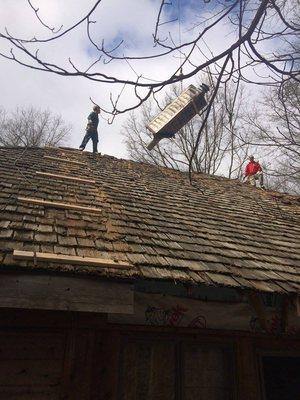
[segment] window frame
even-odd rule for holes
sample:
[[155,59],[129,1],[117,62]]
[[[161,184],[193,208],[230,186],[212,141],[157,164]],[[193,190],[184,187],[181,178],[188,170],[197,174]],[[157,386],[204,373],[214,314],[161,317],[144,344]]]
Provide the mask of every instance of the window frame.
[[267,400],[265,386],[265,381],[263,367],[263,357],[288,357],[292,358],[295,357],[300,358],[300,350],[294,350],[296,351],[288,350],[268,350],[260,349],[258,350],[257,351],[257,361],[258,367],[259,381],[259,385],[261,400]]
[[185,400],[184,397],[183,375],[184,369],[183,350],[185,344],[199,344],[199,348],[206,345],[212,348],[215,347],[230,352],[231,358],[231,369],[230,373],[231,377],[231,386],[232,400],[238,400],[237,359],[236,340],[233,338],[207,336],[203,337],[196,335],[163,333],[143,332],[128,332],[122,334],[120,340],[121,351],[119,352],[118,373],[118,381],[117,399],[122,400],[122,379],[123,353],[124,346],[128,343],[152,343],[159,342],[174,343],[175,359],[175,393],[174,400]]

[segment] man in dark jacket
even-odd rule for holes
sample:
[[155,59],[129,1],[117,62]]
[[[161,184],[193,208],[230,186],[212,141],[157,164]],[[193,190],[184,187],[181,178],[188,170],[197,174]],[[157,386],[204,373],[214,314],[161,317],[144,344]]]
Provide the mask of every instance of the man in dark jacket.
[[98,152],[97,148],[98,142],[98,133],[97,129],[99,121],[99,119],[98,115],[100,112],[100,107],[96,105],[93,107],[93,111],[89,114],[88,119],[88,123],[86,129],[86,133],[81,144],[79,148],[82,152],[84,150],[89,140],[91,139],[93,143],[93,153],[97,153]]

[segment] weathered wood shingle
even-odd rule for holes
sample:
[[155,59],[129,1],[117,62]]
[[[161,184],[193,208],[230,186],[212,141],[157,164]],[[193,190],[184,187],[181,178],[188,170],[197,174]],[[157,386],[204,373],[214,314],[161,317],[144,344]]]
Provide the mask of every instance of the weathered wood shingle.
[[[273,292],[300,292],[300,197],[268,191],[264,192],[232,180],[200,174],[194,176],[194,183],[191,187],[185,173],[111,157],[61,149],[15,148],[0,148],[0,261],[2,269],[12,268],[82,274],[90,274],[101,277],[132,279],[142,278],[178,281],[194,284],[219,285]],[[12,256],[13,249],[19,250],[116,260],[130,263],[132,268],[125,270],[109,270],[90,266],[15,260]],[[20,196],[79,206],[83,209],[56,208],[54,204],[37,204],[19,201]],[[98,213],[89,212],[89,207],[99,209]],[[64,179],[64,176],[78,179]]]

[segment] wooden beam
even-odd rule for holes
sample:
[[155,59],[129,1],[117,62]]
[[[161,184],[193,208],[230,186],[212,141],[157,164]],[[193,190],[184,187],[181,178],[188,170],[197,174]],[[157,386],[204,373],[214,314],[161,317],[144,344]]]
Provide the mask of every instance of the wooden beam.
[[[74,313],[53,310],[48,313],[47,319],[45,319],[45,314],[43,310],[31,309],[22,309],[0,308],[0,333],[3,328],[7,329],[8,328],[29,328],[33,329],[38,328],[64,328],[71,328],[74,318],[74,314],[76,314],[79,319],[79,323],[83,329],[102,329],[107,320],[107,313],[100,314],[98,313],[79,313],[81,314]],[[0,278],[3,276],[1,272]]]
[[255,349],[255,343],[252,338],[248,337],[241,337],[237,338],[236,347],[236,375],[238,396],[237,397],[238,399],[249,400],[254,400],[261,399],[260,395],[259,384],[259,380],[257,370],[256,358]]
[[265,311],[263,302],[261,297],[259,293],[251,291],[247,291],[249,292],[247,293],[249,302],[255,311],[262,329],[266,332],[268,332],[268,327],[266,313]]
[[48,173],[40,171],[36,171],[36,173],[37,175],[56,179],[68,180],[76,182],[90,183],[95,184],[96,182],[94,179],[82,178],[75,177],[71,176],[56,174]]
[[95,213],[99,214],[102,213],[102,209],[93,207],[83,206],[75,204],[67,203],[54,202],[36,198],[21,197],[17,197],[17,201],[24,203],[29,203],[34,205],[38,205],[48,207],[56,208],[69,209],[87,212]]
[[286,333],[286,329],[288,324],[288,312],[289,308],[290,300],[288,296],[283,296],[283,298],[281,300],[281,314],[280,329],[281,333]]
[[94,369],[96,373],[94,376],[96,377],[93,389],[93,399],[102,400],[116,400],[121,397],[118,396],[119,388],[120,358],[122,347],[120,331],[113,329],[106,331],[98,331],[98,345],[96,357],[97,357],[97,361],[95,364]]
[[44,155],[44,158],[50,160],[59,162],[63,162],[79,165],[86,166],[86,164],[84,162],[80,162],[75,160],[71,160],[66,158],[55,157]]
[[300,315],[300,296],[298,295],[296,295],[293,300],[294,305],[296,310],[296,314],[298,318]]
[[33,260],[39,262],[48,262],[68,264],[72,264],[88,266],[94,266],[106,268],[123,269],[130,269],[134,267],[130,264],[125,262],[119,261],[115,261],[111,259],[106,259],[87,257],[73,256],[51,253],[45,253],[29,251],[13,250],[13,256],[15,259],[28,260]]
[[120,283],[79,277],[71,277],[45,274],[25,273],[7,273],[1,272],[0,277],[0,308],[15,308],[45,310],[62,310],[86,312],[107,313],[116,313],[133,314],[133,288],[131,284]]
[[74,154],[74,152],[77,153],[81,153],[81,150],[73,148],[62,147],[60,146],[58,147],[52,147],[53,149],[58,150],[65,152],[70,152]]
[[[92,330],[83,330],[78,318],[78,313],[73,313],[74,317],[74,322],[72,327],[68,334],[67,345],[65,349],[64,367],[62,380],[61,395],[61,399],[84,400],[92,400],[91,391],[93,384],[93,379],[99,380],[99,376],[94,375],[94,365],[97,365],[98,361],[94,359],[100,355],[95,356],[96,338],[96,331]],[[102,376],[101,370],[99,375]],[[100,396],[96,396],[97,400]]]

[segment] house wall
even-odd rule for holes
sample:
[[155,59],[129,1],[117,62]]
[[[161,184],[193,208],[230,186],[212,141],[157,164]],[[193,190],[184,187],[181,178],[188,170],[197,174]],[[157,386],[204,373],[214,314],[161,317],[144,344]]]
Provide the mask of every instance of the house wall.
[[[37,399],[41,400],[72,399],[91,399],[91,392],[92,374],[91,370],[94,357],[92,353],[95,340],[95,330],[92,326],[92,322],[89,317],[86,325],[83,316],[79,317],[74,313],[1,309],[0,317],[0,400],[22,400]],[[101,317],[96,318],[101,322]]]
[[[300,354],[300,340],[286,336],[279,337],[235,331],[202,330],[189,328],[124,325],[111,324],[107,322],[107,317],[102,314],[1,309],[0,317],[0,399],[10,400],[45,399],[99,400],[140,399],[143,387],[137,390],[138,371],[144,367],[143,376],[148,376],[154,388],[147,398],[152,399],[170,400],[171,381],[167,371],[173,368],[180,372],[181,353],[189,356],[189,376],[193,375],[191,368],[199,362],[195,355],[203,350],[215,374],[220,370],[217,360],[226,360],[229,353],[233,355],[231,362],[232,370],[228,371],[233,381],[233,397],[223,397],[245,400],[261,400],[259,352],[266,352],[280,354]],[[184,379],[176,372],[175,376],[177,395],[183,391]],[[151,362],[147,358],[147,350],[152,345]],[[189,399],[199,398],[190,391]],[[196,376],[194,385],[202,385]],[[126,395],[119,389],[126,385]],[[158,398],[157,387],[163,388]],[[169,354],[175,354],[173,362]],[[213,394],[207,400],[214,399]]]

